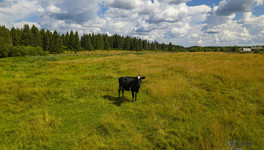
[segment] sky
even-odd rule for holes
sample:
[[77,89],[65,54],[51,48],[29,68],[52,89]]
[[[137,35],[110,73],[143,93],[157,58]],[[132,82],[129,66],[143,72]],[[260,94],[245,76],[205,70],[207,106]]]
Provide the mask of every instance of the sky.
[[9,28],[13,27],[22,28],[24,24],[35,25],[39,28],[47,29],[51,31],[57,30],[61,34],[71,30],[79,32],[79,35],[90,33],[106,33],[110,35],[116,34],[140,38],[161,43],[167,43],[171,42],[176,45],[189,46],[229,46],[264,45],[264,0],[0,0],[0,25],[4,25]]

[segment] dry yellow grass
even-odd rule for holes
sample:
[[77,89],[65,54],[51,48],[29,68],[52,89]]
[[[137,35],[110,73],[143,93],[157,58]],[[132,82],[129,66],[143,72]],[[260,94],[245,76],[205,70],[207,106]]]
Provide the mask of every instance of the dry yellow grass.
[[[233,143],[236,138],[239,143],[244,142],[252,143],[252,146],[243,146],[236,144],[234,148],[253,149],[263,149],[264,137],[264,96],[263,92],[264,86],[264,55],[258,54],[216,53],[167,53],[151,52],[137,53],[125,51],[94,51],[75,54],[54,55],[45,57],[10,58],[0,59],[0,95],[0,146],[4,149],[32,148],[49,149],[188,149],[229,149],[227,141]],[[118,77],[123,76],[135,76],[139,74],[145,76],[139,93],[137,102],[131,104],[131,94],[126,91],[124,99],[118,99]]]

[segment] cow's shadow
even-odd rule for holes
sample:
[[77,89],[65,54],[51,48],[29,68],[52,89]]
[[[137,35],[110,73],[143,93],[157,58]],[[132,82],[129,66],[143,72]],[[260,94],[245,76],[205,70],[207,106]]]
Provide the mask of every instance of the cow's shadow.
[[115,97],[108,95],[104,95],[103,98],[108,100],[112,102],[113,102],[113,104],[117,106],[121,106],[122,103],[127,102],[130,100],[125,97]]

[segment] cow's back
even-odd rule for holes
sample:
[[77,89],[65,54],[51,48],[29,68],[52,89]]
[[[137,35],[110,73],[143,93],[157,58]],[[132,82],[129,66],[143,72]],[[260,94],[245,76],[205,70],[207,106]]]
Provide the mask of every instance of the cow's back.
[[120,77],[119,80],[119,87],[121,87],[125,90],[129,91],[132,85],[133,79],[133,77]]

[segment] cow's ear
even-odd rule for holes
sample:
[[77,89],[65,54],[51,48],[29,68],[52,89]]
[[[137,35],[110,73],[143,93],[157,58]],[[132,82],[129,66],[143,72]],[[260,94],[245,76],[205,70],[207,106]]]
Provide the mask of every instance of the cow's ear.
[[145,79],[145,76],[142,76],[141,79]]

